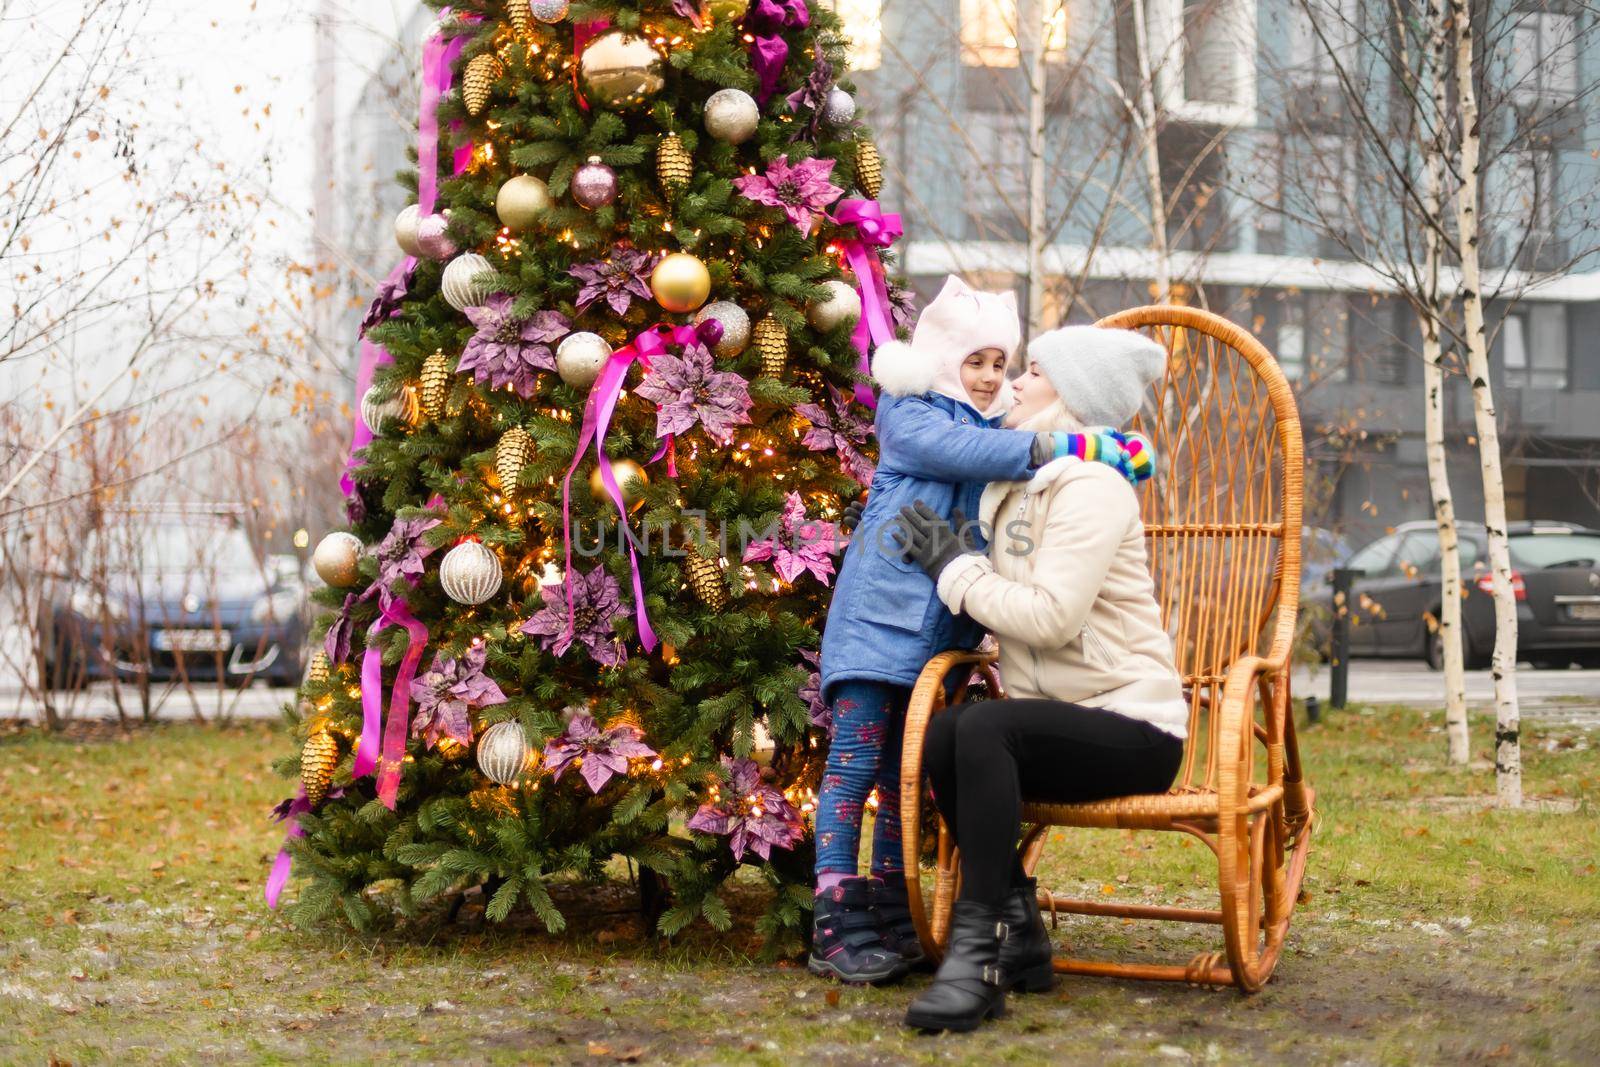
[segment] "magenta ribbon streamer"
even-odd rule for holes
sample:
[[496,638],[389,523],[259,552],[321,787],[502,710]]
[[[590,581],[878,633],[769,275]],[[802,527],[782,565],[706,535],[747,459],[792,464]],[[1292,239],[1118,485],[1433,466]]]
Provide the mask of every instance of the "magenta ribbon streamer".
[[[437,163],[439,136],[438,105],[451,86],[454,64],[464,49],[467,39],[464,35],[447,40],[436,36],[429,39],[424,48],[423,73],[419,120],[419,160],[418,205],[420,215],[424,218],[433,213],[437,198]],[[465,142],[466,156],[464,162],[459,145],[454,156],[455,173],[459,174],[470,160],[472,147],[470,142]]]
[[275,908],[282,890],[286,884],[292,869],[292,857],[289,851],[289,841],[305,836],[297,816],[310,812],[312,808],[302,784],[283,817],[289,823],[284,842],[276,856],[265,886],[264,895],[268,908]]
[[[427,627],[413,616],[403,598],[396,597],[373,627],[373,635],[386,624],[399,624],[408,631],[408,646],[397,672],[391,693],[388,715],[383,728],[382,751],[377,766],[377,797],[392,811],[395,807],[409,728],[410,690],[429,635]],[[375,703],[381,688],[381,652],[369,645],[363,663],[363,695],[364,713],[367,706],[369,664],[375,657],[378,661],[378,683],[372,689]],[[370,716],[364,715],[364,737]]]
[[[657,642],[647,614],[637,556],[638,546],[628,522],[626,507],[603,442],[629,369],[636,360],[648,371],[651,358],[669,351],[670,347],[687,345],[701,340],[700,329],[692,325],[659,324],[638,334],[629,345],[614,352],[590,391],[575,453],[563,482],[563,525],[569,633],[575,626],[575,609],[572,593],[572,571],[570,493],[572,479],[593,440],[602,482],[617,510],[627,542],[639,638],[647,653],[653,650]],[[649,462],[668,456],[668,476],[676,478],[675,455],[671,434]]]
[[764,105],[776,89],[789,54],[789,46],[780,34],[783,29],[803,29],[809,25],[810,14],[805,0],[755,0],[747,11],[744,21],[744,31],[751,37],[750,52],[752,66],[758,76],[757,101]]
[[[873,345],[881,345],[895,339],[886,281],[878,251],[891,245],[904,232],[899,214],[884,214],[875,200],[845,200],[840,202],[834,214],[835,224],[855,227],[856,236],[846,240],[844,247],[846,258],[860,285],[862,312],[853,335],[853,341],[860,354],[859,369],[864,376],[870,376],[870,350]],[[855,398],[869,409],[875,409],[876,401],[870,386],[859,381],[855,387]]]

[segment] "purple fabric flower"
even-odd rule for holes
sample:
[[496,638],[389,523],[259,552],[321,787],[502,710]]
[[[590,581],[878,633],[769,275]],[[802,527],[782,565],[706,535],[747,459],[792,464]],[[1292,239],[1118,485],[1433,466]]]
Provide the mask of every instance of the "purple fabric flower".
[[379,563],[380,606],[387,609],[397,595],[390,588],[396,579],[403,578],[414,582],[424,574],[424,560],[435,549],[424,541],[424,534],[441,523],[441,519],[432,515],[420,518],[402,519],[397,517],[389,533],[373,552]]
[[[615,636],[615,621],[628,615],[628,607],[622,602],[620,583],[602,568],[597,567],[586,575],[572,571],[564,582],[541,588],[544,607],[520,627],[523,634],[540,638],[541,647],[560,658],[575,641],[582,644],[595,661],[607,666],[617,666],[627,659],[627,651]],[[570,582],[572,590],[573,626],[568,626],[567,589]]]
[[824,107],[835,80],[833,67],[821,49],[817,47],[813,68],[803,85],[785,97],[789,108],[797,115],[808,113],[804,121],[797,124],[797,128],[790,138],[791,142],[804,139],[815,141],[819,131]]
[[862,485],[870,485],[875,469],[874,465],[860,450],[871,436],[871,424],[855,412],[852,395],[830,386],[831,411],[818,404],[797,404],[796,412],[812,424],[801,442],[814,451],[835,450],[843,470]]
[[786,155],[770,161],[764,175],[747,175],[734,180],[742,196],[758,203],[782,209],[785,214],[804,234],[809,233],[815,214],[821,213],[844,192],[828,180],[836,161],[831,159],[807,159],[791,166]]
[[839,549],[840,535],[835,524],[807,519],[800,493],[792,490],[787,496],[780,523],[780,533],[776,538],[753,542],[745,547],[743,562],[771,561],[779,577],[786,583],[792,583],[797,576],[808,571],[826,586],[835,570],[831,555]]
[[797,691],[798,698],[807,705],[808,720],[811,725],[824,731],[827,737],[831,740],[835,733],[831,707],[821,698],[820,659],[818,652],[802,651],[801,656],[812,669],[804,684]]
[[488,649],[478,644],[459,659],[436,655],[426,671],[411,682],[410,695],[417,704],[417,711],[411,725],[411,736],[422,737],[429,747],[435,746],[441,736],[452,738],[462,744],[470,744],[472,737],[470,710],[504,703],[507,699],[500,687],[483,672]]
[[378,287],[375,297],[369,306],[360,325],[358,336],[364,337],[368,330],[389,320],[400,308],[401,304],[408,295],[409,287],[415,269],[414,265],[392,280],[386,278]]
[[896,329],[911,327],[917,316],[916,295],[913,290],[890,283],[887,287],[893,324]]
[[465,309],[465,315],[478,330],[467,343],[457,366],[457,372],[472,371],[476,381],[494,388],[510,385],[521,397],[531,398],[537,390],[537,370],[554,370],[555,360],[552,344],[571,332],[571,322],[559,312],[543,310],[526,317],[512,314],[513,299],[509,294],[497,293],[490,295],[483,305]]
[[661,438],[686,431],[698,423],[713,440],[725,445],[732,438],[734,426],[750,423],[749,411],[752,405],[746,380],[736,373],[716,370],[709,350],[700,343],[685,345],[681,357],[667,353],[654,358],[650,369],[634,392],[658,405],[657,436]]
[[722,763],[730,778],[723,799],[703,803],[686,825],[690,830],[719,835],[730,835],[729,847],[738,860],[748,851],[753,851],[764,860],[770,860],[772,847],[791,849],[802,840],[804,832],[799,810],[777,789],[761,781],[760,770],[754,760],[724,757]]
[[597,794],[613,776],[627,774],[629,758],[647,758],[656,756],[655,750],[644,744],[636,727],[623,724],[602,732],[591,715],[581,712],[573,716],[565,732],[547,744],[544,753],[545,763],[555,781],[576,761],[581,760],[580,773],[593,792]]
[[658,258],[652,254],[625,247],[616,249],[605,259],[572,267],[567,273],[584,283],[578,295],[577,306],[581,312],[603,298],[615,315],[626,314],[634,299],[649,301],[653,299],[648,280]]
[[354,630],[353,609],[359,598],[358,594],[347,594],[340,609],[325,635],[324,649],[333,665],[341,665],[347,661],[351,653]]

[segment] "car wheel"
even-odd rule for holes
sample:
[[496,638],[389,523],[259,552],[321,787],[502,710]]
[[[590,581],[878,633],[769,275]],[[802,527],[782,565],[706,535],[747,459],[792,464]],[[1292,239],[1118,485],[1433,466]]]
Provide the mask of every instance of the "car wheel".
[[1440,629],[1434,628],[1427,634],[1424,647],[1424,661],[1430,670],[1437,672],[1444,670],[1444,646]]

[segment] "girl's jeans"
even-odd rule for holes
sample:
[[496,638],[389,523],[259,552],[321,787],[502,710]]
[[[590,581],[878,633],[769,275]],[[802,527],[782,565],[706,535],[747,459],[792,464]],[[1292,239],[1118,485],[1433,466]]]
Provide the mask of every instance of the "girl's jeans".
[[894,684],[865,680],[839,682],[832,708],[835,731],[821,785],[816,810],[816,872],[817,876],[854,876],[857,872],[861,824],[865,803],[875,784],[880,804],[876,813],[871,871],[875,875],[903,871],[899,804],[901,747],[905,712],[911,690]]

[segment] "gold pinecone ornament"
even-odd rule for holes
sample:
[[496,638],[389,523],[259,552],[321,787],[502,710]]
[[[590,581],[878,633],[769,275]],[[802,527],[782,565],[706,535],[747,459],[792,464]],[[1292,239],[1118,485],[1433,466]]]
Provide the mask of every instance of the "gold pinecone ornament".
[[728,596],[721,569],[716,561],[691,552],[686,558],[685,568],[691,589],[702,603],[715,612],[727,606]]
[[686,188],[693,175],[693,160],[681,139],[675,134],[669,133],[660,139],[657,156],[657,175],[660,185],[669,197],[676,197]]
[[326,731],[318,731],[308,737],[303,747],[301,757],[301,781],[308,801],[314,807],[326,797],[339,756],[338,745],[333,735]]
[[534,450],[533,438],[521,427],[514,427],[505,432],[497,443],[495,451],[495,469],[502,491],[511,492],[517,488],[520,473],[532,457]]
[[503,74],[503,67],[497,56],[492,53],[482,53],[469,61],[463,75],[462,90],[462,99],[470,115],[478,116],[487,104],[493,83]]
[[450,381],[449,361],[443,353],[437,351],[425,359],[421,369],[419,394],[420,406],[424,414],[431,419],[437,419],[444,414]]
[[533,19],[528,0],[507,0],[506,7],[506,17],[517,35],[525,37],[532,33]]
[[854,171],[857,187],[871,199],[877,199],[881,191],[883,180],[882,161],[875,143],[869,140],[857,141]]
[[318,649],[313,654],[310,659],[307,671],[307,681],[314,685],[325,685],[329,682],[331,675],[331,663],[326,651]]
[[780,378],[785,368],[788,354],[788,336],[785,327],[774,317],[768,316],[759,321],[754,329],[753,342],[760,357],[761,374],[766,377]]

